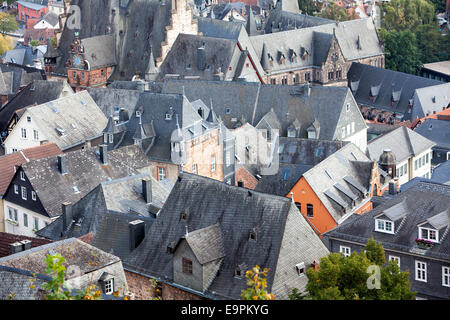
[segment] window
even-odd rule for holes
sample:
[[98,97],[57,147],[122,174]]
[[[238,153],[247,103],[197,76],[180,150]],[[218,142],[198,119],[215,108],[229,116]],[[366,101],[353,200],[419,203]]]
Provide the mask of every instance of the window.
[[101,71],[101,76],[104,77],[105,76],[105,72],[103,68]]
[[416,261],[415,264],[415,280],[425,282],[427,282],[427,267],[426,263],[420,261]]
[[23,187],[22,185],[21,190],[21,196],[23,200],[27,200],[27,192],[26,187]]
[[37,130],[33,130],[34,140],[39,140],[39,135]]
[[182,271],[183,273],[192,274],[192,261],[188,259],[184,258],[182,258]]
[[347,124],[347,136],[351,135],[351,125],[349,124]]
[[435,242],[438,242],[438,230],[436,230],[428,228],[419,228],[419,238],[420,238]]
[[230,166],[231,162],[231,156],[230,151],[227,151],[226,154],[226,165],[227,167]]
[[301,212],[301,203],[299,202],[295,202],[296,207],[298,208],[299,212]]
[[310,73],[308,72],[306,73],[305,74],[305,81],[310,81]]
[[81,72],[81,79],[84,80],[85,78],[85,73],[83,72]]
[[76,74],[75,70],[72,74],[73,76],[73,80],[76,80]]
[[394,225],[392,221],[389,221],[380,219],[376,219],[375,222],[375,231],[379,231],[381,232],[394,234]]
[[193,174],[197,174],[197,164],[193,164],[192,167],[192,172]]
[[313,205],[311,204],[307,204],[307,215],[308,217],[312,217],[314,216],[313,211]]
[[428,153],[426,154],[425,163],[429,163],[429,154]]
[[14,192],[15,194],[19,194],[19,192],[18,189],[19,191],[18,185],[14,185]]
[[29,116],[27,116],[27,122],[31,122],[31,117]]
[[418,168],[418,162],[417,158],[414,162],[414,170],[417,170]]
[[344,254],[344,256],[350,256],[351,252],[351,251],[350,247],[342,246],[340,246],[340,252]]
[[215,156],[212,156],[211,159],[211,172],[215,172],[215,168],[216,164],[215,160]]
[[25,213],[23,213],[24,226],[27,227],[28,227],[28,215]]
[[33,191],[31,192],[32,196],[32,200],[35,201],[36,201],[36,195],[35,191]]
[[18,213],[17,209],[15,209],[8,207],[9,219],[11,220],[18,221]]
[[165,179],[166,177],[166,169],[163,167],[158,167],[158,180],[161,181]]
[[355,131],[355,122],[351,122],[351,132],[354,133]]
[[389,255],[389,261],[395,261],[398,266],[400,267],[400,258],[397,256],[393,256]]
[[112,294],[114,291],[114,280],[112,277],[111,279],[105,280],[104,283],[104,293],[107,294]]
[[113,143],[114,141],[114,135],[112,134],[108,134],[109,143]]
[[347,103],[346,106],[346,112],[349,112],[350,110],[350,103]]
[[26,139],[27,137],[27,133],[25,128],[22,128],[21,131],[22,138]]
[[342,127],[341,130],[341,134],[343,139],[345,136],[345,127]]
[[302,262],[298,264],[297,263],[296,268],[297,274],[300,276],[305,276],[305,266],[304,262]]
[[25,181],[25,175],[23,171],[21,171],[20,174],[20,179],[23,181]]
[[442,285],[448,287],[450,287],[450,267],[443,266],[442,269]]
[[34,229],[39,230],[39,219],[36,217],[34,217]]

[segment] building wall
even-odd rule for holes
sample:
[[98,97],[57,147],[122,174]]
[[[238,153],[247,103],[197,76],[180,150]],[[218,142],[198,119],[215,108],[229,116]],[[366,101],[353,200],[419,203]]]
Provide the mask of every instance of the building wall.
[[[199,291],[203,291],[203,268],[198,261],[194,254],[192,250],[189,246],[186,240],[182,240],[173,255],[173,282],[182,286],[190,288]],[[184,273],[182,267],[182,263],[183,257],[192,261],[192,274]]]
[[364,129],[359,131],[358,131],[351,135],[343,139],[343,141],[347,141],[352,143],[356,145],[360,150],[364,152],[367,148],[367,128]]
[[5,224],[4,207],[4,202],[3,198],[0,198],[0,232],[5,232]]
[[257,185],[258,184],[258,180],[252,175],[243,167],[241,167],[236,170],[235,179],[235,184],[237,187],[239,181],[243,182],[243,187],[253,190]]
[[48,7],[43,8],[40,10],[36,10],[25,7],[21,4],[18,4],[18,12],[17,16],[19,21],[21,21],[25,22],[30,18],[39,18],[46,14],[48,11]]
[[[412,173],[412,178],[417,177],[423,177],[430,178],[431,176],[431,161],[432,153],[431,148],[430,148],[418,155],[411,158],[411,166],[413,170]],[[419,159],[423,158],[424,156],[425,158],[425,164],[420,167],[415,168],[415,163],[416,159],[419,163]],[[426,160],[426,156],[428,153],[428,163]]]
[[165,162],[150,161],[150,173],[153,177],[159,181],[161,178],[158,173],[158,168],[165,168],[166,172],[166,178],[170,179],[175,183],[179,175],[180,170],[178,166],[174,164]]
[[[36,237],[36,233],[32,230],[35,228],[34,223],[35,225],[34,219],[37,218],[38,220],[38,230],[44,228],[48,224],[52,222],[51,218],[44,216],[34,211],[11,202],[4,199],[3,208],[5,215],[5,232],[20,235],[28,236],[32,237]],[[9,220],[8,208],[16,209],[18,214],[18,219],[17,223],[12,223],[10,219]],[[24,214],[27,214],[28,218],[28,227],[25,227],[24,222]],[[20,188],[19,191],[20,194]]]
[[[34,120],[32,116],[30,122],[26,121],[29,113],[25,111],[4,142],[5,154],[9,154],[14,152],[13,149],[15,149],[18,151],[28,148],[41,145],[40,141],[47,140],[47,139],[43,132],[39,129],[38,124]],[[26,130],[26,138],[22,138],[22,128]],[[38,134],[38,140],[34,139],[34,130],[37,130]]]
[[[88,87],[106,87],[106,83],[108,79],[111,75],[113,71],[113,67],[107,67],[103,68],[91,70],[68,69],[68,77],[67,79],[69,83],[74,89],[75,91],[79,91]],[[103,70],[103,75],[101,74]],[[84,78],[82,77],[84,73]]]
[[[307,221],[314,225],[315,229],[313,228],[316,232],[321,234],[334,228],[337,226],[337,222],[331,216],[326,208],[312,189],[304,177],[301,177],[291,190],[293,192],[294,202],[301,202],[301,213],[305,217]],[[313,204],[313,217],[307,217],[307,204]],[[289,194],[285,197],[289,197],[292,195]]]
[[[411,284],[411,290],[417,292],[417,296],[419,297],[431,299],[449,299],[450,295],[450,287],[446,287],[442,285],[442,266],[450,267],[450,261],[431,259],[420,254],[409,254],[399,251],[390,250],[385,248],[386,257],[386,261],[388,261],[390,256],[396,256],[400,258],[400,267],[401,271],[409,271],[409,277]],[[327,239],[325,242],[328,248],[332,252],[340,252],[340,245],[350,247],[352,252],[354,251],[359,252],[365,249],[365,244],[355,242],[353,243],[338,239]],[[427,282],[424,282],[415,280],[415,260],[427,263]]]

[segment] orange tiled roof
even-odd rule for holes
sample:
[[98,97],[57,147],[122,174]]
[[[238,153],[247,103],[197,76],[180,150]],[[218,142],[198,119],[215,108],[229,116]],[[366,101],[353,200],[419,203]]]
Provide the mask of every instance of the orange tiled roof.
[[49,143],[42,145],[25,149],[22,151],[6,155],[0,157],[0,195],[3,195],[12,179],[15,173],[14,166],[19,166],[29,161],[48,157],[58,155],[62,153],[61,149],[54,143]]

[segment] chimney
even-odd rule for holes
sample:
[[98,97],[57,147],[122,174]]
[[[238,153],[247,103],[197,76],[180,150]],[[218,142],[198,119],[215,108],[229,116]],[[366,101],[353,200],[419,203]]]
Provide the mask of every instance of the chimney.
[[129,222],[129,231],[130,250],[133,250],[141,243],[145,236],[145,225],[144,221],[140,220],[136,220]]
[[65,203],[62,203],[62,220],[63,227],[62,232],[65,232],[72,222],[73,218],[73,207],[72,203],[68,202],[63,202]]
[[144,180],[143,178],[142,183],[142,192],[144,199],[146,203],[151,203],[152,201],[152,181],[150,180]]
[[197,65],[198,69],[203,71],[205,68],[205,50],[204,46],[197,48]]
[[137,89],[140,92],[144,92],[145,90],[146,83],[142,80],[138,80],[136,83]]
[[107,164],[108,162],[107,145],[103,144],[99,146],[100,157],[100,161],[104,164]]
[[127,110],[123,109],[120,109],[119,114],[119,123],[124,122],[129,120],[129,116]]
[[397,186],[395,181],[393,180],[392,179],[389,183],[389,193],[390,195],[394,195],[397,194]]
[[22,243],[20,242],[14,242],[16,243],[12,243],[9,245],[10,249],[10,254],[14,254],[22,251],[23,249]]
[[61,174],[66,174],[68,173],[67,164],[67,159],[65,154],[62,154],[57,156],[57,163],[58,169]]
[[399,180],[398,178],[394,178],[395,186],[396,184],[396,190],[398,194],[400,191],[400,187]]
[[32,245],[32,241],[28,240],[23,240],[21,241],[22,247],[22,249],[23,251],[31,249]]

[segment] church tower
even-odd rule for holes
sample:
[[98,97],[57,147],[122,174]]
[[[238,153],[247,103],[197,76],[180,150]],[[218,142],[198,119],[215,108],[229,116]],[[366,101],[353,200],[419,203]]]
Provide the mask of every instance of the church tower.
[[44,55],[44,66],[47,79],[50,79],[55,68],[57,63],[57,58],[60,56],[57,50],[53,46],[51,42],[51,39],[48,39],[47,47],[47,51]]

